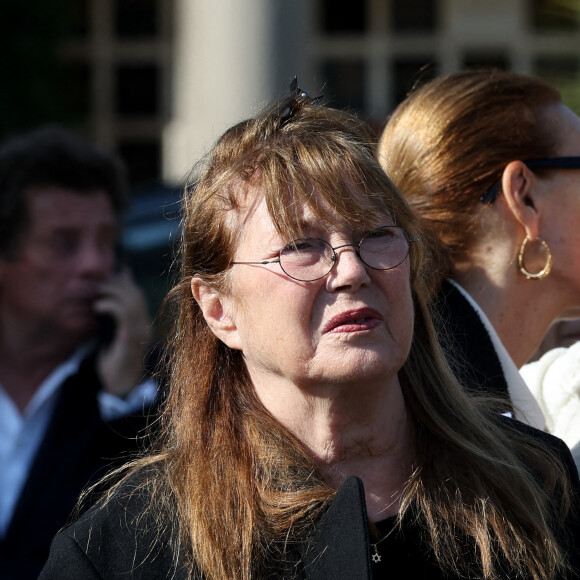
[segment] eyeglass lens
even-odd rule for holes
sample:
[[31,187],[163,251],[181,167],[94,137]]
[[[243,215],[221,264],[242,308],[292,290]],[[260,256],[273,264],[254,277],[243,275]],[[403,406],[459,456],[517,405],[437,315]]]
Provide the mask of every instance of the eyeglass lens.
[[[280,266],[288,276],[301,281],[314,281],[327,275],[332,269],[336,261],[336,253],[332,246],[323,240],[315,238],[296,239],[280,251]],[[378,270],[386,270],[394,268],[403,262],[408,255],[409,245],[404,233],[400,228],[393,226],[386,226],[369,233],[361,241],[358,245],[353,244],[359,257],[368,267]]]

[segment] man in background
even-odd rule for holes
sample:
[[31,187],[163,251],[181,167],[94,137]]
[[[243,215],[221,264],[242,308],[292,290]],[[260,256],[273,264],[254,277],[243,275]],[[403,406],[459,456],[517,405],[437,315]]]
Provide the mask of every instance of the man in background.
[[146,379],[144,361],[150,338],[150,323],[145,298],[119,260],[120,216],[127,200],[122,167],[113,157],[59,127],[48,127],[12,139],[0,147],[0,579],[36,578],[46,558],[53,535],[66,523],[84,486],[106,473],[110,465],[138,449],[138,431],[145,423],[146,409],[155,396],[155,383]]

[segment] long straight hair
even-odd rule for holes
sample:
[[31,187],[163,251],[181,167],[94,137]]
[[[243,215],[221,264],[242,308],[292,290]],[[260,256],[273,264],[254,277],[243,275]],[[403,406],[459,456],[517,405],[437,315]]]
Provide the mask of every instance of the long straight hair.
[[[181,280],[171,293],[177,304],[175,323],[169,336],[171,376],[158,454],[139,461],[134,469],[156,462],[152,511],[171,502],[177,511],[180,529],[173,539],[176,548],[189,553],[192,576],[213,580],[262,578],[271,570],[293,569],[295,553],[336,493],[323,479],[303,445],[268,413],[256,396],[240,351],[229,349],[213,335],[190,291],[191,276],[198,275],[221,292],[228,292],[230,265],[239,231],[230,216],[249,195],[264,195],[274,224],[285,235],[301,233],[297,208],[309,207],[320,220],[332,227],[336,213],[356,230],[372,225],[378,212],[390,214],[411,238],[421,238],[421,231],[410,208],[374,159],[375,141],[365,126],[352,115],[322,106],[303,95],[294,95],[269,110],[228,130],[217,143],[200,175],[186,189],[181,250]],[[428,309],[428,247],[414,243],[410,252],[412,293],[415,307],[415,330],[410,355],[399,373],[406,403],[415,427],[417,452],[415,469],[404,490],[401,520],[410,509],[424,528],[427,540],[444,569],[493,579],[507,569],[519,575],[536,579],[550,579],[566,566],[565,553],[557,541],[559,519],[567,513],[568,484],[562,467],[545,448],[496,421],[490,412],[468,398],[454,380],[438,344]]]

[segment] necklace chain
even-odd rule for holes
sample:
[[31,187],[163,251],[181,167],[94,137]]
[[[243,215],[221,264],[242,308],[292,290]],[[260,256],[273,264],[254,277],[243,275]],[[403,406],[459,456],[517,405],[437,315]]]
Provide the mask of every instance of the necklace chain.
[[389,532],[384,535],[381,539],[374,543],[370,544],[374,551],[374,552],[371,556],[372,561],[375,565],[381,562],[382,558],[378,550],[378,545],[380,544],[392,534],[393,530],[392,528]]
[[374,550],[374,552],[371,556],[371,558],[374,564],[380,563],[382,558],[378,551],[377,544],[378,543],[373,543],[375,544],[371,544],[371,545]]

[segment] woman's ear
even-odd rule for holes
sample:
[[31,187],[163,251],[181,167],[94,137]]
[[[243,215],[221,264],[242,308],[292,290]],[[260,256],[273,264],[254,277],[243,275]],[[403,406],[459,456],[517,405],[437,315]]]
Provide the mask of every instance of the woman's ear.
[[217,338],[233,349],[241,350],[239,338],[238,330],[228,307],[228,300],[224,297],[212,286],[195,275],[191,280],[191,288],[192,294],[199,306],[208,325]]
[[502,186],[503,196],[508,210],[516,221],[525,229],[527,236],[531,239],[535,239],[539,234],[539,215],[538,197],[536,189],[533,185],[537,183],[534,173],[521,161],[511,161],[505,168],[502,177]]

